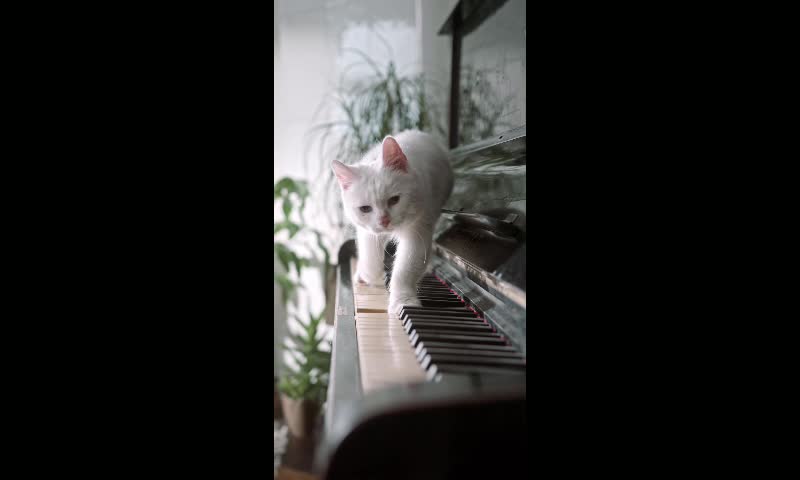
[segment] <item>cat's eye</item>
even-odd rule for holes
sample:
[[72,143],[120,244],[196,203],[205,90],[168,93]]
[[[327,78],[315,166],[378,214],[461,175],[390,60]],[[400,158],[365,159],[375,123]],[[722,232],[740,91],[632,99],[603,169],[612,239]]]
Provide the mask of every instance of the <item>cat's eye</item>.
[[369,213],[372,209],[372,207],[370,206],[363,206],[359,207],[360,211],[364,213]]
[[392,206],[398,203],[399,199],[399,196],[392,196],[388,201],[388,205],[391,206]]

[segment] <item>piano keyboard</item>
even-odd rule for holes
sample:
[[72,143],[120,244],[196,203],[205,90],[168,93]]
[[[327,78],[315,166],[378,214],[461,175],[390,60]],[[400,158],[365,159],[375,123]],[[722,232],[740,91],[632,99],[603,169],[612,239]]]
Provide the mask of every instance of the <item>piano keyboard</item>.
[[[407,384],[425,381],[425,374],[416,358],[397,316],[388,314],[388,291],[384,288],[360,285],[354,277],[353,284],[357,343],[363,393],[366,393],[395,384]],[[351,271],[356,273],[355,262],[353,259]]]
[[[356,331],[363,393],[368,393],[388,386],[440,380],[446,375],[525,375],[526,358],[478,312],[473,309],[443,281],[434,275],[428,274],[423,277],[417,288],[422,307],[404,307],[398,315],[388,314],[388,293],[385,288],[360,285],[353,279]],[[357,272],[353,258],[351,272]]]

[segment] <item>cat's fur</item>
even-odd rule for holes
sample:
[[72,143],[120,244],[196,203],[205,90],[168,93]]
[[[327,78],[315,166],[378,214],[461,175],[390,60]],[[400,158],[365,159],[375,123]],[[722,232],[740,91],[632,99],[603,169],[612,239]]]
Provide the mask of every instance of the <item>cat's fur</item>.
[[[358,254],[357,279],[362,283],[384,286],[384,250],[388,241],[396,240],[397,248],[389,288],[389,312],[397,314],[403,305],[420,306],[416,293],[416,284],[425,272],[430,259],[433,230],[441,209],[452,191],[453,177],[447,153],[431,135],[417,131],[405,131],[393,137],[389,136],[365,154],[360,163],[348,166],[333,160],[332,167],[341,187],[345,216],[356,226]],[[395,205],[389,205],[389,198],[400,196]],[[365,214],[359,209],[367,205],[373,209]]]

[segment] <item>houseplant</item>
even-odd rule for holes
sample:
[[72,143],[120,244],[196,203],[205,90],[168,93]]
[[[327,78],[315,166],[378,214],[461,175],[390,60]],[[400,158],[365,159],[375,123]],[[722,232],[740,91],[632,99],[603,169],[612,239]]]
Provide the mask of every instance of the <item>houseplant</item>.
[[282,269],[274,271],[274,282],[280,286],[282,303],[286,305],[295,299],[295,295],[303,286],[300,281],[302,271],[306,268],[317,268],[320,273],[325,295],[325,319],[332,320],[332,305],[330,301],[335,287],[333,270],[329,251],[326,247],[323,233],[306,223],[304,216],[305,205],[310,195],[307,181],[285,177],[277,181],[274,187],[275,206],[280,206],[281,218],[277,213],[274,225],[274,254]]
[[[299,292],[307,288],[303,284],[301,275],[306,268],[318,269],[322,277],[324,290],[331,272],[330,257],[320,232],[306,224],[303,211],[310,192],[305,181],[286,177],[279,180],[274,187],[275,206],[278,211],[274,225],[274,255],[277,261],[274,273],[274,280],[280,291],[282,304],[288,314],[290,305],[296,313],[299,308],[297,297]],[[280,394],[280,404],[290,429],[295,436],[302,437],[309,434],[324,397],[329,367],[329,353],[322,350],[324,340],[323,321],[328,308],[329,291],[325,291],[326,308],[318,315],[308,314],[309,320],[302,320],[303,315],[291,312],[288,316],[294,320],[296,332],[292,332],[292,325],[288,324],[289,334],[283,343],[286,353],[290,355],[292,362],[283,362],[285,369],[276,387]]]
[[409,129],[416,129],[433,133],[445,139],[446,131],[441,120],[442,109],[432,99],[442,96],[429,94],[442,89],[425,78],[423,74],[404,75],[399,72],[394,62],[390,61],[382,66],[361,52],[350,49],[360,56],[371,71],[370,75],[354,78],[344,77],[319,108],[332,107],[332,113],[336,120],[315,125],[306,133],[306,161],[312,148],[317,150],[317,157],[322,163],[313,167],[320,172],[319,182],[324,203],[336,207],[325,209],[330,221],[337,227],[343,227],[343,218],[337,184],[330,168],[330,161],[335,159],[347,164],[355,163],[370,148],[382,140],[385,136]]
[[299,317],[295,317],[302,328],[299,333],[290,333],[285,342],[286,351],[292,356],[297,365],[281,375],[278,388],[281,393],[281,404],[284,416],[293,435],[300,438],[310,436],[325,397],[330,366],[330,352],[320,349],[325,340],[320,328],[323,318],[321,314],[316,316],[311,315],[308,321],[301,321]]
[[[406,75],[400,73],[392,60],[382,66],[359,50],[349,49],[360,56],[363,62],[355,66],[367,66],[373,73],[357,78],[343,77],[339,84],[320,107],[321,112],[326,106],[332,107],[335,120],[317,124],[308,131],[306,139],[306,163],[312,148],[316,149],[320,164],[313,167],[321,174],[317,180],[322,186],[323,202],[336,208],[325,209],[329,220],[337,229],[345,226],[338,186],[329,164],[334,159],[347,164],[357,162],[366,151],[387,136],[408,129],[416,129],[436,135],[444,141],[447,137],[445,114],[449,97],[449,88],[438,84],[422,73]],[[461,70],[459,105],[459,145],[490,137],[495,131],[509,126],[503,121],[503,116],[513,105],[513,96],[500,94],[492,78],[492,69],[479,69],[466,65]],[[463,173],[456,166],[455,175]]]

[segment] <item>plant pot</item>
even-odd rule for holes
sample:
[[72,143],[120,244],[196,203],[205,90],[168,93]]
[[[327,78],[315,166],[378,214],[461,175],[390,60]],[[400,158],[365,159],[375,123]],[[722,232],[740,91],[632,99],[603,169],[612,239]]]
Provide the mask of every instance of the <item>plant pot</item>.
[[280,394],[283,417],[287,423],[292,435],[299,438],[306,438],[312,435],[320,410],[320,406],[319,402],[307,399],[293,399],[282,393]]
[[281,402],[280,398],[281,396],[277,388],[277,379],[274,385],[274,391],[273,389],[274,397],[274,419],[282,419]]

